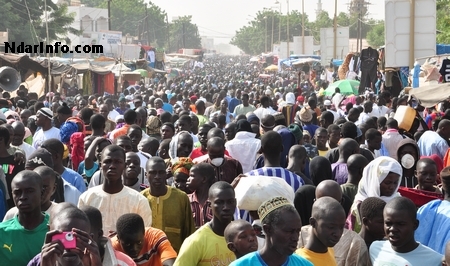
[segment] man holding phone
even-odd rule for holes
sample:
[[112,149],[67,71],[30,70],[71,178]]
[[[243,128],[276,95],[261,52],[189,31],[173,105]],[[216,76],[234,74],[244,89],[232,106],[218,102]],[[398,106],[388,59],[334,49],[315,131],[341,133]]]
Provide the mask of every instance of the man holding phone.
[[28,266],[36,266],[40,265],[51,266],[85,266],[102,265],[101,258],[98,246],[90,234],[90,221],[86,214],[81,210],[69,203],[62,203],[52,210],[52,218],[49,225],[50,230],[45,236],[45,243],[40,254],[36,255],[28,264]]

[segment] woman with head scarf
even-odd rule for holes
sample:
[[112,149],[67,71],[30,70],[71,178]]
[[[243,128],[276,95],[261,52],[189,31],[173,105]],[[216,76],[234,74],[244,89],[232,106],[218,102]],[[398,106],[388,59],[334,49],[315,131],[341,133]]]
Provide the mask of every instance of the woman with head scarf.
[[194,164],[191,159],[192,158],[186,157],[181,157],[171,166],[171,170],[173,177],[173,186],[187,193],[187,194],[192,193],[187,189],[186,184],[188,177],[189,179],[189,174],[190,170]]
[[360,203],[369,197],[377,197],[387,202],[400,195],[398,192],[403,171],[401,165],[393,158],[385,156],[381,156],[372,161],[364,168],[362,178],[359,183],[358,190],[353,203],[350,214],[347,220],[347,228],[359,232],[361,228],[361,222],[359,212]]

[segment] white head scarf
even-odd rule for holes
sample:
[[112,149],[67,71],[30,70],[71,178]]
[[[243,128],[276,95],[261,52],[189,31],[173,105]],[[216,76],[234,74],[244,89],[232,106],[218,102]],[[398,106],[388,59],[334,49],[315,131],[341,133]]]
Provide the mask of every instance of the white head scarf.
[[295,104],[296,101],[294,93],[290,92],[286,94],[286,103],[291,104]]
[[170,142],[169,147],[169,156],[172,162],[174,162],[178,159],[177,150],[179,138],[181,135],[182,134],[186,134],[190,136],[192,138],[191,134],[189,132],[185,131],[181,131],[174,136]]
[[394,159],[386,156],[381,156],[372,161],[364,168],[362,178],[360,181],[358,188],[358,191],[355,197],[355,201],[362,201],[369,197],[378,197],[387,202],[396,197],[401,195],[397,192],[400,185],[400,182],[399,182],[395,191],[390,197],[380,195],[380,185],[386,177],[390,172],[395,173],[402,176],[402,168],[400,164]]

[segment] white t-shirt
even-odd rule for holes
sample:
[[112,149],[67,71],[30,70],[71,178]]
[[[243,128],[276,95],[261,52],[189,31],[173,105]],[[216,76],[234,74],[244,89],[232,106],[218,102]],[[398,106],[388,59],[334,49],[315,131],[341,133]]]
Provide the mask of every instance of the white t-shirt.
[[389,241],[376,241],[371,244],[369,251],[371,261],[373,266],[438,266],[442,266],[443,255],[442,255],[427,247],[421,244],[417,248],[412,251],[405,253],[399,253],[393,250]]
[[42,144],[44,141],[53,138],[57,138],[55,139],[61,140],[60,134],[60,130],[58,128],[54,127],[53,127],[46,131],[45,130],[44,132],[42,128],[35,133],[33,137],[33,141],[32,146],[36,149],[40,148]]
[[25,152],[26,158],[27,159],[29,159],[30,156],[36,149],[32,146],[27,143],[23,142],[20,146],[15,146],[11,145],[11,146],[19,148]]

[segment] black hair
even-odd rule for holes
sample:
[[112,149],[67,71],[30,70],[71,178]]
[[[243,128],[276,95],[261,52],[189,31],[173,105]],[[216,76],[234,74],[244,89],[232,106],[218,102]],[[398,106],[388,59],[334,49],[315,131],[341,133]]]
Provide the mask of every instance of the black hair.
[[219,181],[217,182],[216,182],[209,188],[208,197],[209,200],[212,200],[216,193],[215,194],[215,190],[222,190],[231,189],[233,192],[234,195],[234,188],[227,182],[223,181]]
[[263,104],[265,103],[269,104],[270,102],[270,98],[266,96],[264,96],[260,98],[260,101],[261,105],[265,105]]
[[7,127],[5,126],[0,126],[0,138],[3,138],[5,146],[6,145],[9,143],[10,137],[10,133]]
[[116,230],[118,238],[119,238],[124,235],[132,235],[138,232],[144,233],[145,231],[145,226],[143,218],[138,214],[134,213],[128,213],[121,216],[117,219],[116,226]]
[[67,103],[63,102],[62,105],[57,108],[57,113],[68,115],[72,115],[72,110],[68,107]]
[[368,197],[361,203],[360,208],[360,212],[361,218],[366,218],[370,220],[372,220],[377,215],[383,214],[383,210],[386,204],[387,203],[383,200],[377,197]]
[[63,219],[67,219],[71,220],[76,219],[86,222],[86,223],[90,223],[90,221],[88,217],[85,212],[78,208],[74,206],[73,207],[71,206],[72,207],[67,207],[62,209],[58,212],[54,212],[52,219],[55,220]]
[[387,209],[392,209],[398,211],[405,211],[410,218],[415,221],[417,217],[417,208],[413,201],[411,199],[404,197],[396,197],[388,202],[385,207],[385,211]]
[[323,111],[321,115],[321,119],[322,119],[329,123],[330,124],[332,124],[334,120],[334,116],[333,113],[332,113],[328,111]]
[[103,226],[102,221],[102,215],[100,211],[96,208],[92,206],[86,205],[79,208],[86,214],[86,215],[88,218],[90,223],[91,229],[98,230],[102,230]]
[[43,185],[42,178],[39,174],[34,171],[30,170],[22,170],[13,177],[13,182],[14,180],[14,179],[23,178],[30,178],[36,181],[38,185],[41,190],[43,189]]
[[188,122],[186,123],[192,124],[192,120],[190,116],[188,115],[179,115],[181,116],[177,119],[180,121],[182,120]]
[[93,130],[100,130],[104,129],[106,121],[106,119],[100,114],[94,114],[94,115],[90,117],[90,125]]
[[163,126],[167,126],[171,128],[173,131],[174,132],[175,132],[175,128],[173,124],[174,123],[169,122],[165,122],[161,127]]
[[163,112],[162,114],[161,112],[160,119],[162,123],[168,123],[172,122],[172,114],[168,112]]
[[341,129],[338,125],[334,124],[332,124],[328,126],[327,130],[328,134],[331,134],[333,131],[338,130],[340,131]]
[[381,137],[381,133],[378,130],[371,128],[369,129],[365,132],[365,139],[369,141],[370,140],[372,140],[376,138],[377,137]]
[[85,124],[86,124],[90,123],[90,119],[94,114],[93,110],[88,107],[84,107],[86,108],[82,108],[79,113],[80,118],[82,119]]
[[61,158],[64,152],[64,147],[63,143],[59,140],[55,138],[45,140],[42,144],[41,147],[47,149],[53,155],[54,155],[53,152],[56,152]]
[[130,125],[134,124],[137,118],[137,114],[136,111],[132,110],[133,109],[128,109],[124,114],[124,120],[126,124]]
[[[125,153],[124,148],[123,150],[120,146],[113,144],[106,146],[103,150],[101,154],[101,158],[105,158],[105,157],[104,153],[108,151],[112,153],[118,151],[123,155],[122,159],[125,160]],[[114,140],[118,140],[118,139],[123,136],[121,136],[117,138]],[[129,137],[125,135],[122,135],[128,138],[129,140]]]
[[386,122],[386,126],[389,128],[398,129],[398,121],[393,118],[389,118]]
[[215,172],[214,168],[211,164],[207,163],[197,163],[199,164],[194,164],[191,169],[191,171],[196,171],[201,177],[205,177],[207,180],[208,187],[209,186],[211,186],[215,180]]
[[277,155],[278,155],[282,152],[283,144],[282,138],[280,134],[274,131],[270,131],[262,135],[261,140],[261,147],[263,150],[263,154],[272,155],[272,156]]
[[354,123],[350,122],[346,122],[342,125],[341,130],[341,134],[343,138],[350,138],[355,139],[357,136],[357,127]]
[[315,132],[315,136],[318,136],[318,134],[325,132],[327,135],[328,133],[327,129],[326,129],[322,127],[318,127],[320,128],[317,128]]
[[48,166],[39,166],[32,171],[34,171],[38,173],[41,177],[46,176],[51,176],[51,177],[54,181],[56,184],[57,178],[56,173],[53,169]]
[[139,125],[133,124],[131,125],[130,126],[127,131],[127,135],[132,129],[140,130],[142,133],[142,129]]
[[156,156],[152,156],[154,157],[149,158],[146,163],[146,167],[145,171],[146,170],[150,167],[147,167],[152,164],[157,164],[159,163],[165,165],[165,163],[164,159],[161,159],[163,158]]

